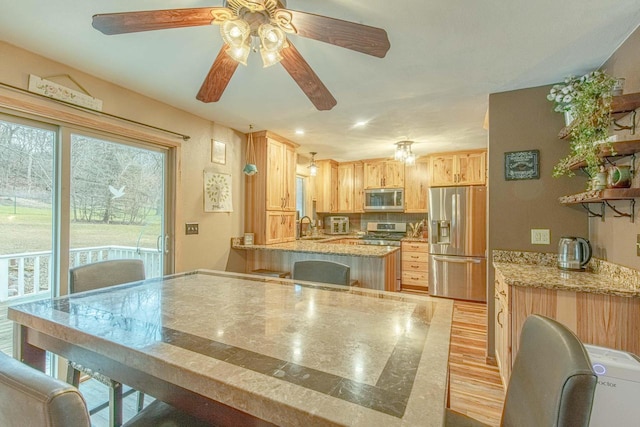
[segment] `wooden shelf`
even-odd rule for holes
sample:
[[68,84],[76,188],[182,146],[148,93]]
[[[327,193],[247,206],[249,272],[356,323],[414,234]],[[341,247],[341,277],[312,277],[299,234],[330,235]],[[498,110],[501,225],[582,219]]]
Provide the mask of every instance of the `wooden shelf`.
[[[615,142],[613,144],[613,150],[616,154],[612,156],[611,151],[607,146],[603,147],[599,156],[600,158],[611,157],[619,157],[632,155],[636,153],[640,152],[640,139],[636,140],[632,140]],[[580,161],[577,160],[569,166],[569,170],[577,170],[582,168],[586,166],[586,162],[582,160]]]
[[568,196],[564,196],[560,198],[560,203],[564,204],[601,203],[599,202],[618,200],[628,200],[636,198],[640,198],[640,188],[622,188],[620,189],[614,189],[594,190]]
[[[612,102],[612,116],[614,120],[623,117],[628,114],[637,109],[640,108],[640,93],[625,94],[627,95],[614,96]],[[571,124],[561,130],[558,135],[559,139],[564,139],[568,137],[571,129]]]

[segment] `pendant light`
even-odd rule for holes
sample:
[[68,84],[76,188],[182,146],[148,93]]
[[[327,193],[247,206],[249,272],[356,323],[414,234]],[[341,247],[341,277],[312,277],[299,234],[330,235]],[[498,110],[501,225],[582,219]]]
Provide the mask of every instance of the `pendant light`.
[[247,138],[246,159],[246,163],[243,169],[243,173],[249,176],[256,174],[258,171],[257,167],[255,163],[256,159],[252,132],[253,134],[253,125],[249,125],[249,133]]
[[315,155],[318,153],[316,152],[310,152],[311,156],[311,161],[309,166],[309,172],[310,176],[317,176],[317,170],[318,168],[315,161]]

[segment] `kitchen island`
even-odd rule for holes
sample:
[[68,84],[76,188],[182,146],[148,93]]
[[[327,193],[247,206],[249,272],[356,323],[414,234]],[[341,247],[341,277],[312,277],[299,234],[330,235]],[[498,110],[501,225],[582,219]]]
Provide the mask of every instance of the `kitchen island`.
[[217,425],[339,426],[443,426],[445,410],[449,343],[453,305],[451,300],[338,286],[213,271],[197,271],[9,307],[8,317],[16,323],[16,349],[20,359],[41,369],[45,369],[45,349],[74,360]]
[[532,314],[538,314],[558,320],[573,331],[584,343],[622,350],[640,355],[640,336],[637,329],[640,324],[640,271],[595,259],[590,260],[587,271],[568,271],[557,268],[557,254],[511,251],[493,251],[493,265],[495,269],[495,317],[492,322],[495,328],[496,354],[504,384],[508,383],[513,361],[518,350],[520,333],[526,317]]
[[342,263],[350,266],[351,279],[358,281],[358,286],[370,289],[392,291],[399,291],[400,267],[400,247],[335,243],[348,237],[326,237],[314,239],[302,239],[290,242],[266,245],[242,245],[240,239],[232,239],[232,249],[245,251],[245,272],[250,273],[255,270],[267,270],[292,272],[295,261],[310,260],[327,260]]

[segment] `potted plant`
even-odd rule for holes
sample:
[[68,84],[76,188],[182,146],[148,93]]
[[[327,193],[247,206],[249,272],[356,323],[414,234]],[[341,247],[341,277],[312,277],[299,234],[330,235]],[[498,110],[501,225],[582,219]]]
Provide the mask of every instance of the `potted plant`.
[[603,161],[599,156],[604,143],[613,153],[612,143],[607,140],[612,120],[611,114],[612,90],[616,80],[602,71],[593,71],[579,78],[571,76],[567,78],[563,84],[554,85],[546,99],[555,102],[555,111],[569,113],[573,117],[573,121],[569,124],[570,148],[570,154],[554,167],[553,176],[558,177],[563,175],[574,176],[574,172],[568,168],[577,161],[586,161],[585,171],[590,177],[594,177],[599,171]]

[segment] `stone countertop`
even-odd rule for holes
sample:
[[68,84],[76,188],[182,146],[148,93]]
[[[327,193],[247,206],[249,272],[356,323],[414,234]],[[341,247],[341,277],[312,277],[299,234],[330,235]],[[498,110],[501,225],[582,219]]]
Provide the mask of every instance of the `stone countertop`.
[[555,254],[512,251],[493,251],[493,265],[497,272],[503,276],[506,285],[541,288],[556,290],[593,293],[626,297],[640,297],[640,273],[636,270],[610,263],[602,260],[594,259],[590,262],[586,271],[569,271],[559,269],[556,264],[557,258]]
[[[135,370],[145,376],[142,385],[164,380],[170,387],[179,387],[276,425],[287,426],[381,426],[398,427],[443,425],[446,402],[448,356],[453,305],[451,300],[421,296],[263,277],[243,274],[203,270],[12,306],[8,310],[8,318],[46,338],[42,343],[59,340],[66,345],[54,349],[80,348],[114,362],[101,365],[112,378],[122,377],[118,364]],[[181,396],[168,393],[163,397],[172,403]],[[182,401],[183,405],[197,404]]]
[[412,242],[425,243],[429,243],[429,239],[428,238],[416,237],[406,237],[402,239],[401,242]]
[[400,250],[400,247],[391,246],[336,244],[331,241],[349,238],[354,238],[354,236],[329,236],[325,239],[319,240],[309,240],[303,239],[290,242],[281,243],[266,245],[249,245],[237,244],[232,240],[232,245],[233,249],[253,250],[282,251],[287,252],[299,252],[360,257],[384,257],[387,255]]

